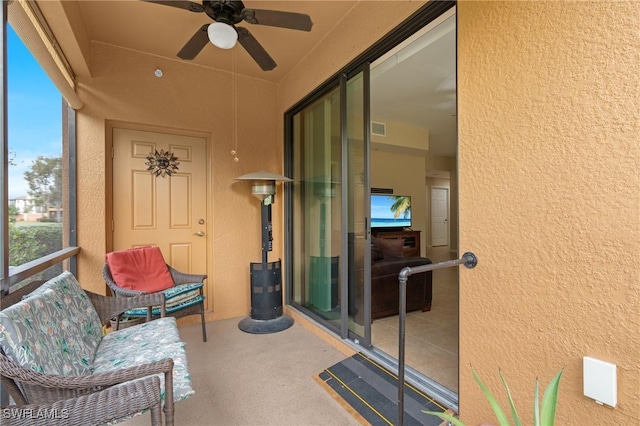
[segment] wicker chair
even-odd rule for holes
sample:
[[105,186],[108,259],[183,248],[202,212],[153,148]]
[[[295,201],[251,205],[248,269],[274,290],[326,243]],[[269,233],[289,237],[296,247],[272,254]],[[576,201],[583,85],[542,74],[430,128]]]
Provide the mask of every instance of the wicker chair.
[[[144,404],[143,410],[155,406],[154,397],[149,396],[137,401],[129,401],[131,394],[126,393],[144,386],[153,386],[154,380],[138,383],[127,383],[124,388],[113,389],[117,385],[158,374],[164,374],[166,396],[164,405],[165,421],[166,425],[174,425],[173,376],[173,360],[168,358],[155,362],[105,373],[82,376],[69,376],[39,373],[25,368],[13,362],[0,350],[0,368],[2,384],[9,394],[15,405],[3,409],[22,409],[31,407],[52,408],[82,407],[82,410],[103,412],[108,418],[101,419],[96,412],[97,425],[111,420],[136,414]],[[102,324],[106,325],[110,319],[129,309],[154,305],[164,306],[164,295],[161,293],[125,298],[103,296],[84,290],[94,306]],[[16,303],[41,285],[43,281],[35,281],[1,298],[0,307],[3,309]],[[74,413],[70,422],[61,424],[85,425],[92,423],[83,421],[82,413]],[[21,389],[27,385],[31,394],[29,400]],[[152,421],[157,421],[152,411]],[[98,407],[114,405],[122,407]],[[33,424],[31,423],[14,423],[18,424]],[[42,424],[55,424],[47,422]]]
[[[162,264],[166,266],[173,281],[173,287],[158,293],[165,293],[166,306],[164,312],[160,306],[149,307],[146,313],[147,317],[151,313],[152,317],[157,317],[165,314],[172,317],[179,318],[191,315],[200,315],[202,331],[203,342],[207,342],[204,308],[203,282],[208,275],[189,274],[178,271],[174,268],[162,261]],[[104,279],[114,296],[119,297],[125,297],[138,296],[150,293],[120,286],[115,279],[108,261],[103,266],[102,274]],[[172,295],[179,295],[181,286],[190,293],[195,294],[188,300],[184,300],[180,303],[175,305],[170,305]],[[125,312],[124,315],[129,316],[145,316],[144,310],[138,310]],[[116,317],[116,329],[118,329],[120,317]],[[123,252],[134,251],[139,249],[123,250]],[[197,283],[197,289],[190,289]],[[157,250],[158,256],[162,254]]]

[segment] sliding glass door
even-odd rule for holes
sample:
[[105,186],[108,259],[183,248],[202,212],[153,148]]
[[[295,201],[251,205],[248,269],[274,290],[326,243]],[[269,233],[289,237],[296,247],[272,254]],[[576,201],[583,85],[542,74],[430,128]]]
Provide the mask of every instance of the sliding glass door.
[[[453,2],[429,2],[413,17],[351,63],[285,114],[285,174],[295,180],[286,189],[286,286],[289,291],[287,302],[344,338],[358,343],[370,355],[392,365],[397,362],[399,334],[398,313],[397,276],[399,270],[385,270],[383,275],[390,284],[381,289],[378,272],[372,289],[371,240],[371,184],[380,192],[411,200],[411,223],[398,227],[403,234],[411,233],[413,239],[402,236],[402,255],[392,254],[389,258],[410,257],[414,260],[429,257],[434,263],[455,256],[455,226],[451,226],[451,246],[433,247],[431,218],[433,209],[427,195],[430,187],[450,187],[452,220],[456,217],[456,139],[455,8]],[[443,276],[434,273],[432,283],[424,286],[424,294],[412,298],[412,302],[423,302],[412,307],[407,322],[413,328],[405,334],[406,377],[453,407],[457,405],[458,359],[458,310],[457,275]],[[374,134],[370,128],[372,123],[376,125]]]
[[293,233],[293,255],[292,301],[340,330],[342,322],[341,290],[344,285],[340,275],[340,262],[343,255],[342,244],[343,225],[342,220],[342,160],[340,90],[336,87],[293,116],[292,124],[293,152],[293,161],[296,166],[293,171]]
[[341,81],[344,88],[345,108],[345,121],[343,143],[345,155],[346,197],[345,220],[347,229],[349,301],[347,320],[349,336],[365,346],[369,346],[371,341],[370,334],[370,266],[368,245],[369,237],[368,233],[369,213],[368,202],[369,196],[368,151],[368,85],[365,81],[368,77],[368,63],[365,69],[347,80],[345,75]]
[[291,284],[291,302],[325,323],[343,337],[348,337],[368,345],[369,316],[368,275],[366,256],[368,198],[367,145],[367,129],[368,115],[365,107],[364,86],[365,72],[359,72],[353,78],[341,77],[334,86],[293,115],[290,120],[291,158],[294,165],[290,175],[294,180],[289,200],[291,215]]

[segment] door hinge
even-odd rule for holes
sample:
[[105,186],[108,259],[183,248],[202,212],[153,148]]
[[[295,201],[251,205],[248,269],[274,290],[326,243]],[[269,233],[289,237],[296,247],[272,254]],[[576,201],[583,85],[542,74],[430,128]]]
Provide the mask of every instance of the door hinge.
[[115,231],[115,222],[113,219],[111,225],[111,230],[112,232]]

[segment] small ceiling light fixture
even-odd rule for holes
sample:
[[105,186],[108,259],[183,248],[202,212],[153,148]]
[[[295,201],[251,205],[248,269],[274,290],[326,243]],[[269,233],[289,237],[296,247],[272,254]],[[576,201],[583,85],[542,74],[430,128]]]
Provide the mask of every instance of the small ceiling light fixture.
[[221,22],[215,22],[210,24],[207,30],[209,40],[216,46],[222,49],[230,49],[234,47],[238,39],[238,35],[235,29],[231,25]]
[[160,68],[156,68],[158,69],[155,69],[154,74],[156,77],[161,78],[163,76],[163,72]]

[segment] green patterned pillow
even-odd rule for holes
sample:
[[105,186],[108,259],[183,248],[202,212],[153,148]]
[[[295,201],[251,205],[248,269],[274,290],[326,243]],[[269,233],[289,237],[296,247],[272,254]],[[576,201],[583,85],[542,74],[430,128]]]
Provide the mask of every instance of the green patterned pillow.
[[27,295],[24,299],[43,294],[51,289],[55,294],[58,302],[64,305],[68,311],[66,315],[74,318],[73,323],[77,328],[77,332],[82,338],[86,345],[94,349],[98,346],[102,337],[102,324],[94,307],[87,295],[81,287],[75,276],[70,271],[65,271],[41,285],[39,288]]
[[86,317],[71,314],[69,308],[53,290],[46,290],[6,308],[0,312],[0,345],[7,356],[13,361],[34,371],[62,375],[90,375],[97,346],[87,345],[78,330],[88,326]]

